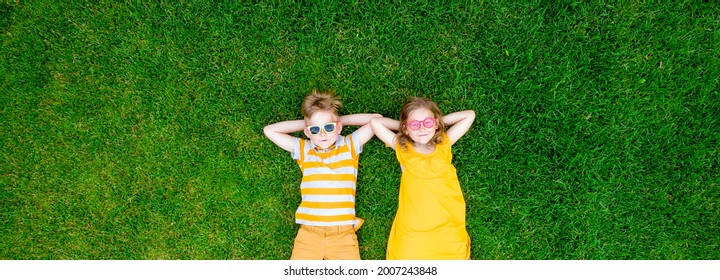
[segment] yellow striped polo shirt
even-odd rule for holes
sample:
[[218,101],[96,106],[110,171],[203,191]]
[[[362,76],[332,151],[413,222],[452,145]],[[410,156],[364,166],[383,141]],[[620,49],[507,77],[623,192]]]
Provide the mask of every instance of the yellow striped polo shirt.
[[296,212],[296,223],[304,225],[323,226],[354,225],[357,231],[363,220],[355,216],[355,196],[359,154],[362,150],[362,146],[357,143],[353,134],[346,137],[339,136],[334,146],[322,151],[309,140],[296,138],[292,156],[298,163],[303,175],[300,187],[302,200]]

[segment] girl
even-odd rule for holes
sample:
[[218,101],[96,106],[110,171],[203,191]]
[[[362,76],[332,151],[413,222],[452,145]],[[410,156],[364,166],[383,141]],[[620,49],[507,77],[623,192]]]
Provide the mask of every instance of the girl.
[[399,121],[387,118],[372,118],[370,123],[375,135],[385,143],[394,149],[402,170],[398,209],[389,236],[386,259],[390,260],[403,259],[470,259],[470,239],[466,230],[465,215],[465,203],[454,166],[452,164],[451,146],[456,142],[470,129],[475,117],[474,111],[470,110],[443,115],[436,104],[428,99],[413,97],[403,106]]

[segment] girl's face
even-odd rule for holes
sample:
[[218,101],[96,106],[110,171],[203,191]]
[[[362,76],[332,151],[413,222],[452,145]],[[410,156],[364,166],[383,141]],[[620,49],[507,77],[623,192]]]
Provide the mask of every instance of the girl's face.
[[[437,124],[438,120],[436,119],[434,114],[429,110],[425,108],[419,108],[412,111],[408,114],[408,118],[406,122],[403,126],[404,132],[412,139],[414,143],[424,145],[428,143],[432,139],[436,132],[438,128]],[[419,122],[419,129],[413,130],[410,124],[414,121]],[[424,123],[428,118],[433,119],[431,127],[426,127]]]

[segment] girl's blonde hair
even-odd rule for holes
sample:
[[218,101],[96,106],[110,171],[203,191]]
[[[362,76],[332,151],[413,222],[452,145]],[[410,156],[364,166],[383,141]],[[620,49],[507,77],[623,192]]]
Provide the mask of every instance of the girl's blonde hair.
[[337,116],[338,114],[338,110],[342,105],[340,101],[334,94],[332,91],[321,91],[314,89],[304,100],[302,104],[302,110],[303,116],[307,119],[311,118],[314,113],[318,111],[328,111],[332,113]]
[[445,131],[446,127],[445,123],[442,122],[443,115],[436,103],[427,98],[421,97],[411,97],[404,105],[401,111],[399,122],[400,122],[400,127],[396,137],[397,137],[399,146],[403,149],[405,149],[407,143],[413,143],[413,141],[405,131],[408,128],[404,126],[408,121],[408,115],[413,111],[417,109],[424,108],[430,110],[437,122],[438,128],[434,135],[428,143],[435,145],[440,144],[443,140],[442,136]]

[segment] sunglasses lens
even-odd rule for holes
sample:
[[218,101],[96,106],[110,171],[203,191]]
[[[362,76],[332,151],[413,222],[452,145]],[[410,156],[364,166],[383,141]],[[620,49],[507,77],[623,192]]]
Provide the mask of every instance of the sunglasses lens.
[[325,125],[324,125],[323,129],[327,132],[333,132],[335,130],[336,126],[336,124],[334,123],[329,123]]
[[320,127],[318,126],[311,126],[309,127],[308,128],[308,129],[310,133],[311,134],[316,135],[314,134],[319,134],[320,130]]
[[427,128],[431,128],[435,124],[435,120],[430,118],[429,118],[425,120],[424,119],[423,125]]
[[419,122],[415,121],[414,121],[410,123],[409,126],[412,130],[416,130],[420,129],[421,124]]

